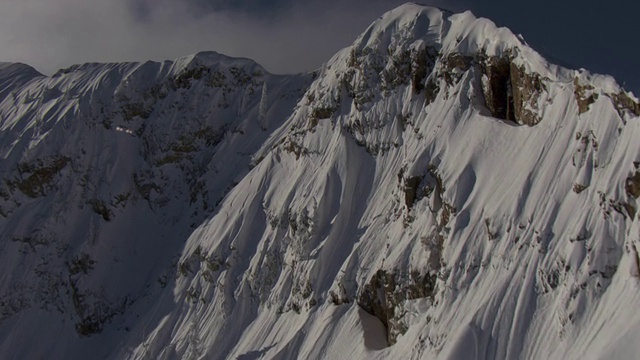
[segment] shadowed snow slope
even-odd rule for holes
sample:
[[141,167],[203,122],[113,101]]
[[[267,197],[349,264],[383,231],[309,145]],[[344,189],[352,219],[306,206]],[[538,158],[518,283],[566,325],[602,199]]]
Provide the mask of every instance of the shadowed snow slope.
[[459,14],[408,3],[381,16],[353,43],[312,74],[273,76],[252,61],[205,52],[166,63],[84,64],[45,77],[23,64],[0,64],[0,171],[0,223],[2,276],[0,280],[0,358],[208,359],[452,359],[629,358],[638,353],[640,290],[640,230],[637,213],[640,190],[640,104],[610,77],[551,65],[513,33],[469,12]]

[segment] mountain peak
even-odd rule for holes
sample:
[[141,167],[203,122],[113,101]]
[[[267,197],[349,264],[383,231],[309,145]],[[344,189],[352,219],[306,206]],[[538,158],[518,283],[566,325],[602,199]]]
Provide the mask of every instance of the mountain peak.
[[368,29],[355,41],[355,45],[360,48],[385,49],[389,47],[392,42],[400,40],[410,41],[420,38],[425,38],[434,45],[440,42],[441,34],[445,30],[443,27],[446,21],[447,11],[437,8],[424,6],[414,3],[407,3],[384,14],[370,25]]
[[486,106],[494,117],[514,121],[519,124],[534,125],[540,121],[546,99],[551,87],[569,83],[576,83],[576,102],[584,103],[580,88],[586,86],[593,92],[611,98],[615,107],[624,113],[627,109],[636,116],[640,113],[637,100],[621,88],[612,77],[594,74],[581,70],[571,70],[550,63],[526,43],[523,38],[485,18],[478,18],[469,11],[455,14],[447,10],[412,3],[408,3],[386,13],[378,19],[348,48],[339,53],[329,62],[321,75],[322,80],[313,98],[318,100],[317,108],[336,108],[342,85],[346,85],[348,93],[355,98],[356,106],[360,108],[380,96],[384,96],[400,85],[411,84],[414,94],[425,91],[428,102],[432,102],[441,93],[446,94],[451,87],[461,80],[477,84]]
[[0,358],[49,358],[82,359],[100,354],[104,359],[391,358],[466,358],[474,348],[492,358],[634,357],[639,351],[640,313],[627,311],[640,307],[637,284],[640,273],[640,140],[640,106],[634,97],[621,91],[611,77],[553,66],[510,31],[467,12],[459,14],[410,2],[381,16],[349,47],[336,54],[317,74],[270,75],[252,60],[233,58],[214,52],[200,52],[173,61],[76,65],[47,78],[23,64],[0,64],[0,301],[0,334]]
[[508,29],[498,27],[490,20],[483,18],[478,18],[470,11],[455,13],[444,9],[412,3],[407,3],[387,12],[372,24],[367,30],[356,42],[361,47],[385,47],[394,41],[403,40],[422,40],[429,46],[433,46],[445,52],[475,53],[482,50],[491,55],[499,54],[507,48],[518,47],[524,45],[523,41]]
[[176,67],[181,68],[189,68],[202,66],[209,67],[221,66],[228,67],[233,67],[233,66],[241,68],[253,67],[263,69],[261,65],[257,64],[253,59],[238,57],[233,57],[222,54],[215,51],[201,51],[196,53],[176,59],[174,62]]
[[31,66],[22,63],[0,62],[0,96],[7,91],[7,90],[25,83],[34,78],[44,76]]
[[[454,53],[469,56],[475,56],[480,53],[489,57],[495,56],[500,57],[507,56],[518,58],[517,62],[551,78],[564,81],[574,79],[576,72],[550,63],[539,53],[528,45],[522,35],[514,34],[509,28],[497,26],[492,20],[476,16],[469,10],[457,13],[444,9],[411,2],[402,5],[389,11],[373,22],[365,32],[354,42],[353,47],[359,50],[389,52],[390,48],[402,47],[407,48],[414,47],[421,43],[436,50],[444,56]],[[607,87],[609,92],[620,91],[620,86],[612,84],[612,79],[606,80],[601,76],[593,76],[600,86]],[[584,73],[591,74],[581,69],[580,73]]]

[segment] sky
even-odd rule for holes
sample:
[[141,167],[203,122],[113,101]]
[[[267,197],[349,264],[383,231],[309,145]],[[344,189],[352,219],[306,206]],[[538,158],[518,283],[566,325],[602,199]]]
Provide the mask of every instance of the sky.
[[[289,73],[314,70],[329,59],[336,51],[350,44],[373,21],[386,11],[407,1],[401,0],[103,0],[0,0],[0,61],[25,62],[47,75],[76,63],[160,60],[171,59],[203,50],[212,50],[229,55],[252,58],[273,73]],[[420,3],[443,7],[456,11],[471,10],[475,15],[489,18],[501,26],[507,26],[515,33],[522,34],[527,42],[553,62],[615,76],[622,85],[640,96],[640,47],[636,38],[640,31],[640,3],[626,0],[527,0],[425,0]]]

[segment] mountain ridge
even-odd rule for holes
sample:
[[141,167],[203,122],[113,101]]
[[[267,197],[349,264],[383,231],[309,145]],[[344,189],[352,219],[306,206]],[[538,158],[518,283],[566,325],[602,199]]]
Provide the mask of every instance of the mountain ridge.
[[[1,333],[5,335],[0,350],[4,357],[188,358],[468,358],[472,348],[476,358],[550,358],[633,354],[637,346],[628,339],[640,325],[640,318],[623,310],[637,306],[638,246],[637,202],[638,194],[638,101],[608,77],[552,66],[509,31],[470,13],[454,14],[409,3],[383,16],[315,73],[289,76],[271,75],[250,59],[234,59],[212,52],[183,57],[174,62],[82,65],[22,83],[0,102],[2,140],[0,167],[4,175],[0,199],[5,276],[0,284]],[[42,354],[7,334],[15,333],[27,339],[36,327],[65,335],[43,338]],[[606,336],[615,328],[621,337]]]

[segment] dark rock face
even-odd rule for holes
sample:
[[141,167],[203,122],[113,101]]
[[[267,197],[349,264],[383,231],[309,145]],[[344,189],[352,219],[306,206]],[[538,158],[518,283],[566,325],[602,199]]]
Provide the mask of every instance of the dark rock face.
[[611,94],[610,96],[617,110],[621,117],[624,117],[625,110],[636,116],[640,116],[640,104],[636,102],[624,92],[621,92],[617,94]]
[[418,176],[414,176],[416,177],[411,177],[405,180],[405,203],[408,209],[411,209],[418,196],[418,188],[424,177]]
[[411,300],[423,298],[432,298],[435,294],[435,288],[437,277],[435,274],[424,274],[414,271],[409,274],[393,273],[380,269],[363,288],[357,300],[358,305],[370,314],[375,316],[383,323],[387,330],[387,339],[389,347],[395,343],[398,337],[406,332],[408,328],[402,319],[404,315],[400,306],[407,300]]
[[541,120],[539,116],[535,111],[538,107],[538,100],[542,94],[546,90],[542,81],[539,75],[535,73],[528,74],[523,66],[518,66],[511,62],[510,67],[511,87],[513,94],[514,116],[517,123],[530,126],[536,125]]
[[589,106],[594,103],[598,99],[598,95],[594,93],[588,95],[586,94],[591,91],[595,88],[590,85],[584,85],[580,84],[578,78],[574,78],[574,86],[575,88],[574,93],[578,106],[579,110],[579,114],[583,114],[589,110]]
[[430,79],[427,83],[426,85],[425,92],[426,105],[428,105],[434,102],[435,101],[440,90],[440,88],[438,84],[434,79]]
[[[404,181],[403,191],[405,196],[405,204],[408,210],[412,209],[415,203],[425,198],[430,198],[434,192],[437,199],[437,204],[442,204],[442,199],[441,197],[445,190],[442,180],[435,165],[430,164],[424,173],[420,175],[405,178],[402,170],[398,175],[399,181]],[[437,211],[441,209],[433,209]]]
[[451,53],[444,61],[448,70],[452,71],[454,69],[459,69],[463,71],[467,71],[471,66],[472,58],[456,53]]
[[625,184],[625,189],[628,195],[636,199],[640,196],[640,172],[637,172],[633,175],[628,177]]
[[413,52],[411,55],[411,82],[413,90],[416,94],[420,93],[424,88],[424,80],[433,70],[437,57],[437,50],[431,47],[429,47]]
[[483,87],[483,93],[486,105],[494,117],[502,119],[515,121],[513,110],[513,95],[511,87],[509,59],[505,58],[493,58],[488,60],[486,64],[481,64],[481,69],[487,80]]
[[492,57],[487,59],[481,54],[479,58],[479,64],[483,79],[483,93],[485,104],[493,116],[500,119],[513,121],[521,125],[533,126],[540,122],[540,117],[535,111],[538,107],[538,100],[544,91],[545,87],[539,74],[527,72],[524,67],[513,64],[510,56],[500,57]]
[[461,79],[464,73],[469,70],[473,62],[473,58],[456,53],[452,53],[445,57],[442,57],[442,74],[440,75],[444,80],[447,86],[452,86],[458,83]]
[[55,156],[39,159],[31,163],[25,162],[18,164],[17,169],[17,174],[12,178],[8,177],[4,179],[9,188],[9,192],[13,193],[16,188],[29,197],[34,198],[45,196],[50,191],[55,190],[55,181],[60,173],[71,161],[70,157],[59,155]]

